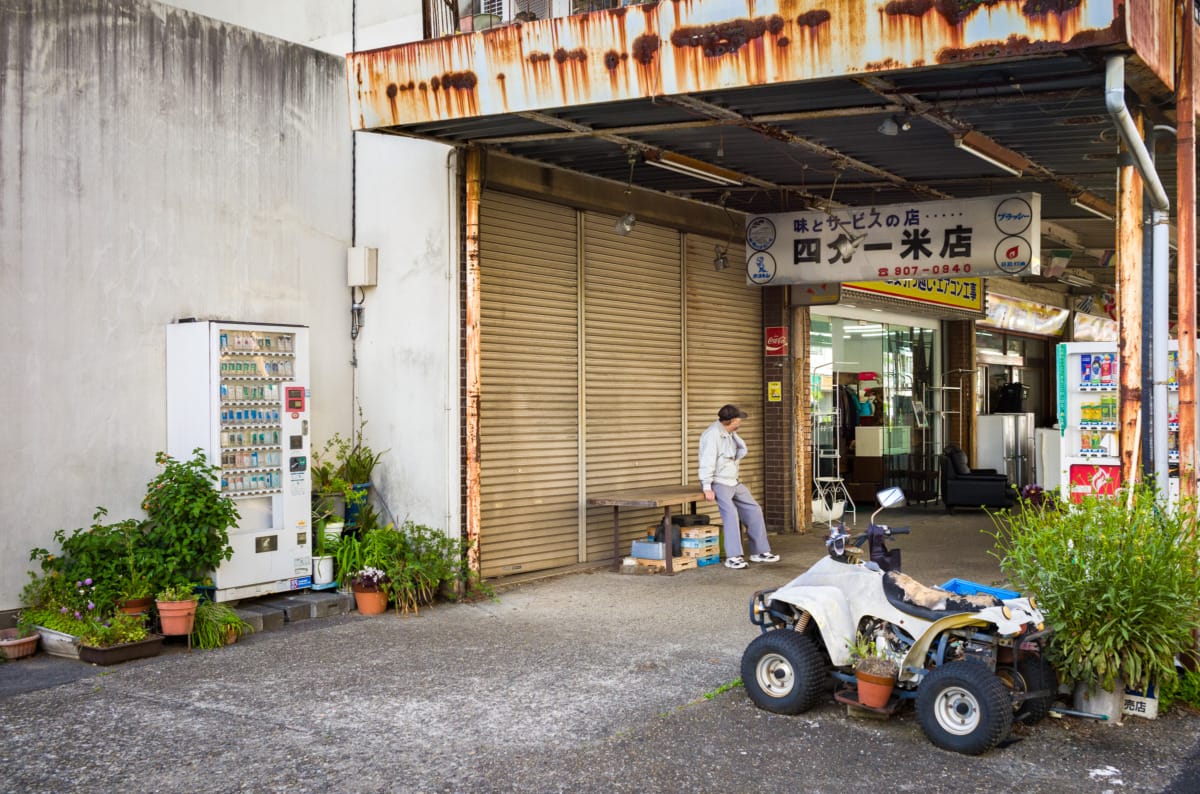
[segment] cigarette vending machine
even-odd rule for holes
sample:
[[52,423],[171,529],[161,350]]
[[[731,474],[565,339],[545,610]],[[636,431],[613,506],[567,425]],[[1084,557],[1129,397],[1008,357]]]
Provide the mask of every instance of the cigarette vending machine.
[[[1061,443],[1060,474],[1065,498],[1077,503],[1087,494],[1111,495],[1122,485],[1119,439],[1119,378],[1117,346],[1110,342],[1059,343],[1057,351],[1058,418]],[[1178,463],[1179,400],[1177,374],[1178,363],[1177,342],[1171,339],[1168,350],[1167,416],[1168,432],[1169,498],[1176,500],[1179,492]]]
[[228,529],[233,555],[214,572],[215,600],[223,601],[303,588],[311,585],[311,530],[308,328],[299,326],[193,320],[167,325],[167,453],[178,459],[190,459],[195,448],[202,448],[211,464],[220,467],[219,489],[236,501],[240,517],[239,526]]

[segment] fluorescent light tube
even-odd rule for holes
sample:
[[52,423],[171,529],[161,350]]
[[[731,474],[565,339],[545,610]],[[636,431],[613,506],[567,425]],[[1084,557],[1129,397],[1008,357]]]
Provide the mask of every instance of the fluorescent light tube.
[[737,186],[743,184],[739,174],[729,170],[710,165],[702,161],[668,152],[660,152],[656,155],[648,154],[644,158],[647,164],[687,176],[720,185]]
[[1092,214],[1110,221],[1115,220],[1116,209],[1114,205],[1095,195],[1087,192],[1083,192],[1071,197],[1071,204]]
[[954,138],[954,145],[1010,174],[1020,177],[1032,164],[1029,160],[997,143],[986,136],[974,131],[970,131]]

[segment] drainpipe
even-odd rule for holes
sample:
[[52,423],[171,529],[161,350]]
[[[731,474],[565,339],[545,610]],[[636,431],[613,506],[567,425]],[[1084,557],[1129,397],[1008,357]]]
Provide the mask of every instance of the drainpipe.
[[[1153,442],[1156,483],[1161,498],[1167,498],[1169,484],[1167,457],[1167,346],[1168,326],[1167,307],[1168,279],[1168,226],[1170,202],[1154,167],[1153,161],[1141,138],[1125,103],[1124,57],[1113,56],[1107,59],[1105,96],[1106,106],[1115,123],[1123,141],[1132,155],[1151,203],[1153,289],[1155,296],[1152,320]],[[1136,450],[1139,441],[1135,439],[1130,446]]]
[[477,574],[481,571],[479,546],[481,522],[480,463],[480,400],[481,396],[480,297],[480,264],[479,231],[483,165],[481,149],[473,146],[467,150],[465,181],[466,192],[464,229],[466,262],[465,311],[466,318],[465,353],[466,400],[465,405],[466,512],[465,521],[468,568]]

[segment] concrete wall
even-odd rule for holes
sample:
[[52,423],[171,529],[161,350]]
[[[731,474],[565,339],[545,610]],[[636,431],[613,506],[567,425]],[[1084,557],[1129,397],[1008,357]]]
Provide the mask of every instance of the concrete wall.
[[344,255],[350,236],[351,145],[342,59],[143,0],[0,0],[0,373],[0,416],[5,417],[0,470],[0,610],[17,606],[31,546],[51,546],[53,530],[86,525],[95,505],[108,506],[111,519],[138,516],[146,482],[154,475],[153,452],[165,448],[164,324],[184,316],[308,324],[313,332],[314,425],[320,436],[350,427],[352,381]]

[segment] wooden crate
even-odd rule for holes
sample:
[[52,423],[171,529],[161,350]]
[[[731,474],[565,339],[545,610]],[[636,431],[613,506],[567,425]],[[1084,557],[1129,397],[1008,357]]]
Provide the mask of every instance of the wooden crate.
[[[698,567],[696,558],[682,557],[675,557],[673,560],[673,571],[680,571],[690,569],[694,569]],[[639,558],[637,561],[638,565],[655,568],[661,570],[665,570],[665,561],[661,560],[652,560]]]
[[682,528],[681,534],[681,538],[686,539],[718,538],[720,530],[720,525],[711,525],[700,525]]

